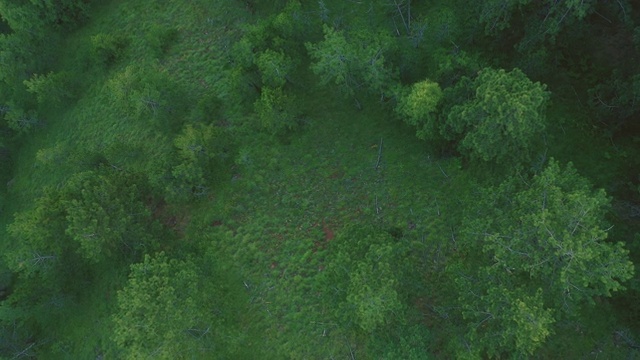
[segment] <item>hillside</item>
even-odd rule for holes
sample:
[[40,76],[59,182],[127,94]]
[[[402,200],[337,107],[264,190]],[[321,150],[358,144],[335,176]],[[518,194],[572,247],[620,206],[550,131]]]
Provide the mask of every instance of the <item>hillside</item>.
[[446,1],[374,0],[365,2],[241,1],[0,1],[0,180],[7,184],[0,193],[0,358],[233,359],[625,358],[639,357],[638,249],[638,103],[640,16],[632,3],[497,1]]

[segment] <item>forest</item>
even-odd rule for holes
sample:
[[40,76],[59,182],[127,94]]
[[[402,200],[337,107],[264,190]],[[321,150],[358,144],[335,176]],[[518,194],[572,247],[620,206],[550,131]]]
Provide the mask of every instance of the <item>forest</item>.
[[401,359],[640,359],[640,278],[634,267],[640,262],[640,27],[640,4],[631,0],[271,0],[0,0],[0,359]]

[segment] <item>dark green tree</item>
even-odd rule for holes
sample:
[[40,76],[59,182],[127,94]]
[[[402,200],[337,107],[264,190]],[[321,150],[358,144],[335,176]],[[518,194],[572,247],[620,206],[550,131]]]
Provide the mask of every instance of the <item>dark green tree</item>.
[[14,31],[43,31],[48,28],[58,28],[71,27],[86,20],[89,14],[90,0],[2,0],[0,3],[0,14],[9,24]]

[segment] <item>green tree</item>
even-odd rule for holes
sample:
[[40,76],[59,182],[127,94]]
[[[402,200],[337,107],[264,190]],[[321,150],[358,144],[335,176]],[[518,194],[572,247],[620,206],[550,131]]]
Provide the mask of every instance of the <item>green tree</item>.
[[629,77],[625,77],[618,71],[614,71],[611,77],[589,90],[590,100],[589,104],[595,111],[598,116],[599,123],[604,123],[607,129],[610,134],[619,133],[623,133],[624,128],[632,128],[636,124],[637,115],[640,110],[640,72]]
[[100,33],[91,37],[91,49],[95,62],[100,65],[109,66],[113,65],[116,61],[124,55],[128,41],[127,37],[117,34],[110,34]]
[[570,304],[589,302],[596,296],[611,296],[611,292],[623,289],[621,282],[630,278],[634,268],[628,259],[628,253],[620,242],[614,243],[605,241],[608,236],[605,216],[610,206],[610,200],[602,189],[593,191],[587,181],[579,176],[571,164],[562,169],[553,159],[544,171],[534,177],[530,184],[513,194],[510,190],[519,185],[507,183],[496,191],[497,206],[503,216],[497,217],[484,238],[484,251],[493,254],[494,267],[522,273],[540,281],[540,286],[548,296],[547,301],[555,307],[570,310]]
[[363,87],[365,92],[380,93],[393,88],[396,82],[396,74],[385,59],[385,53],[390,50],[392,43],[391,37],[385,31],[371,32],[361,29],[348,32],[323,25],[324,39],[317,43],[307,43],[306,47],[313,62],[311,66],[312,71],[320,76],[320,83],[326,85],[331,83],[338,86],[346,95],[354,95]]
[[[471,85],[475,92],[475,96],[463,103],[453,107],[447,116],[444,134],[449,139],[459,141],[458,149],[469,157],[489,161],[517,163],[528,160],[536,140],[545,128],[545,111],[549,95],[545,85],[531,82],[522,71],[515,69],[509,72],[485,67]],[[463,81],[461,86],[467,86]]]
[[496,357],[506,354],[525,356],[532,354],[554,330],[552,324],[577,315],[582,306],[592,304],[597,296],[611,296],[613,292],[625,289],[621,283],[632,278],[633,266],[622,244],[606,241],[608,225],[605,220],[610,201],[602,190],[593,191],[587,181],[578,175],[570,164],[563,168],[552,160],[544,171],[527,181],[515,176],[498,187],[486,190],[474,213],[470,214],[464,228],[463,257],[465,262],[450,266],[451,274],[456,278],[465,317],[469,323],[468,335],[477,353]]
[[295,127],[296,119],[298,115],[297,106],[293,97],[287,94],[280,88],[263,87],[262,91],[259,99],[255,102],[254,107],[259,120],[261,129],[273,134],[277,134]]
[[108,81],[107,85],[111,92],[111,98],[113,107],[126,116],[140,117],[161,118],[167,115],[169,109],[177,110],[178,106],[177,96],[174,96],[176,89],[171,89],[172,83],[161,70],[152,66],[146,67],[139,64],[127,66],[124,70],[119,72]]
[[42,104],[46,106],[59,106],[64,101],[72,97],[73,96],[70,87],[71,74],[64,72],[50,72],[44,75],[34,74],[29,80],[25,80],[24,83],[28,92],[34,94],[39,104]]
[[181,358],[206,358],[207,349],[203,343],[215,330],[216,322],[212,311],[217,304],[206,302],[212,287],[203,277],[198,267],[190,260],[182,261],[168,258],[163,252],[154,256],[146,255],[143,262],[132,265],[128,283],[123,290],[118,292],[118,312],[114,315],[115,329],[113,339],[119,349],[118,357],[131,359],[148,358],[176,359]]
[[556,321],[554,310],[544,303],[541,289],[525,289],[519,286],[518,281],[510,282],[498,278],[487,269],[474,270],[474,275],[461,274],[457,276],[455,282],[460,292],[460,301],[463,317],[467,323],[466,345],[458,347],[457,354],[458,358],[480,358],[484,357],[499,358],[503,356],[522,357],[530,356],[543,345],[546,339],[554,332],[553,325]]
[[151,236],[149,232],[151,221],[149,212],[142,201],[142,193],[135,181],[135,178],[126,174],[106,173],[88,171],[74,175],[65,186],[63,205],[66,211],[67,226],[65,231],[67,235],[79,245],[79,251],[83,257],[90,261],[95,262],[108,258],[112,258],[121,250],[127,250],[133,254],[151,245]]
[[399,282],[394,273],[394,249],[390,244],[378,245],[372,244],[366,253],[365,258],[357,263],[354,270],[350,275],[350,281],[347,296],[347,302],[354,308],[356,320],[360,327],[366,332],[372,332],[377,328],[390,322],[390,318],[398,317],[404,306],[398,293]]
[[401,321],[405,305],[401,293],[401,284],[404,269],[401,262],[405,250],[395,240],[391,234],[365,226],[351,226],[342,230],[342,233],[332,242],[327,269],[331,275],[331,282],[339,292],[340,296],[338,300],[338,316],[340,321],[347,323],[354,321],[364,333],[370,333],[395,321]]
[[262,79],[262,85],[274,88],[280,88],[284,86],[289,79],[288,77],[295,67],[293,60],[282,52],[278,52],[268,49],[257,55],[255,62],[260,72]]
[[56,283],[52,275],[65,253],[69,252],[69,244],[65,240],[66,214],[60,193],[48,188],[41,197],[36,200],[33,208],[28,211],[16,213],[14,220],[7,228],[10,237],[14,240],[10,249],[4,253],[6,262],[13,272],[17,273],[26,278],[44,276],[51,283]]
[[[114,259],[122,251],[131,255],[141,248],[151,246],[150,235],[153,231],[153,224],[148,211],[142,201],[144,194],[138,186],[140,179],[129,174],[117,173],[110,169],[98,169],[74,174],[61,189],[47,189],[44,195],[37,200],[35,208],[17,214],[15,220],[9,227],[9,233],[20,243],[13,255],[25,257],[25,254],[42,254],[42,259],[32,258],[32,265],[42,265],[58,258],[69,252],[74,251],[90,262],[96,262],[107,258]],[[17,258],[12,263],[16,264],[15,270],[30,264],[23,259]],[[36,269],[39,267],[29,266],[28,269]]]
[[417,136],[422,139],[430,139],[435,137],[439,137],[436,111],[440,101],[443,97],[443,93],[438,84],[429,80],[424,80],[412,85],[410,91],[405,91],[400,95],[396,109],[406,122],[417,128]]
[[7,21],[13,30],[40,31],[52,27],[68,27],[83,21],[88,17],[90,1],[84,0],[2,0],[0,3],[0,12]]
[[480,18],[480,22],[485,24],[485,31],[489,34],[495,34],[500,31],[511,27],[513,17],[522,14],[535,15],[528,19],[529,34],[527,36],[530,42],[532,37],[545,37],[553,39],[560,31],[563,28],[571,24],[571,20],[580,20],[584,18],[595,10],[596,1],[573,0],[558,2],[551,0],[538,1],[526,0],[486,0],[477,4],[481,7]]
[[215,175],[215,164],[221,153],[224,143],[219,130],[212,124],[195,123],[185,125],[182,131],[174,140],[174,146],[177,151],[177,155],[169,174],[162,173],[155,176],[153,180],[157,186],[164,187],[165,195],[169,200],[181,202],[204,197],[208,195]]
[[44,121],[40,118],[35,110],[25,110],[19,107],[14,106],[10,106],[10,108],[5,115],[5,118],[9,127],[18,133],[27,133],[31,131],[44,124]]

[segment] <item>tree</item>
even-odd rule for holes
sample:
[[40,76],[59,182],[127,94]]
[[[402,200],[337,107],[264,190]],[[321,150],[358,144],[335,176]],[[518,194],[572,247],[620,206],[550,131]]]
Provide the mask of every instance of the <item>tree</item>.
[[171,259],[162,252],[154,256],[146,255],[143,262],[132,265],[128,283],[123,290],[118,292],[118,312],[114,315],[115,329],[113,339],[119,349],[119,357],[128,358],[159,358],[168,359],[201,357],[208,349],[201,345],[215,329],[216,324],[212,310],[216,305],[207,301],[211,286],[202,276],[199,269],[192,261]]
[[25,80],[24,83],[28,92],[34,94],[39,104],[54,106],[59,106],[63,101],[72,97],[69,84],[71,76],[69,73],[63,72],[53,73],[55,72],[50,72],[44,75],[34,74],[29,80]]
[[640,110],[640,73],[634,75],[629,77],[625,77],[618,71],[614,71],[610,79],[597,85],[593,88],[589,90],[590,100],[589,104],[595,111],[598,116],[598,120],[606,125],[610,134],[622,133],[625,128],[634,126],[635,122],[636,116]]
[[0,3],[0,12],[14,30],[40,31],[48,27],[67,27],[86,20],[88,16],[90,1],[84,0],[2,0]]
[[[150,237],[153,228],[149,213],[142,201],[143,194],[138,185],[139,179],[129,174],[117,173],[110,169],[101,169],[97,171],[87,171],[74,174],[61,189],[47,189],[44,195],[37,202],[35,208],[17,215],[15,220],[9,227],[10,232],[20,245],[14,256],[24,253],[31,254],[40,254],[39,259],[32,258],[33,265],[42,265],[51,260],[56,260],[70,252],[78,252],[88,263],[97,262],[108,258],[114,259],[121,249],[130,255],[146,246],[151,246]],[[16,270],[25,265],[25,261],[17,259],[23,264],[18,266]]]
[[259,98],[254,104],[255,111],[260,121],[260,128],[272,134],[277,134],[295,127],[297,115],[299,114],[296,107],[295,98],[287,94],[280,88],[276,88],[264,87]]
[[633,276],[633,266],[622,244],[606,241],[608,225],[605,220],[610,201],[603,190],[592,190],[587,181],[580,177],[570,164],[563,168],[552,159],[546,169],[529,181],[514,176],[498,187],[484,192],[475,212],[469,216],[464,228],[464,248],[462,256],[469,259],[450,268],[459,286],[460,301],[465,309],[465,317],[469,322],[469,336],[478,352],[496,356],[502,353],[525,355],[533,353],[553,330],[552,323],[577,315],[581,306],[594,303],[596,296],[611,296],[613,292],[624,289],[622,283]]
[[62,202],[62,197],[60,193],[48,188],[41,197],[36,200],[33,209],[15,214],[14,220],[7,228],[10,237],[15,240],[11,249],[4,254],[7,264],[13,272],[21,274],[22,277],[29,278],[41,276],[48,280],[44,283],[54,283],[52,274],[65,253],[69,252],[69,245],[65,240],[66,214]]
[[313,62],[311,66],[312,71],[320,76],[320,82],[324,85],[332,83],[336,85],[347,95],[354,95],[360,87],[365,87],[365,91],[376,93],[384,92],[394,86],[396,76],[385,60],[384,53],[390,49],[392,42],[391,37],[383,31],[376,32],[372,34],[364,30],[355,30],[348,32],[323,25],[324,39],[318,43],[306,43],[306,47]]
[[393,247],[388,244],[380,245],[372,244],[366,253],[365,258],[355,265],[355,269],[350,275],[350,282],[346,301],[355,309],[355,318],[361,329],[368,333],[372,332],[377,328],[390,322],[390,318],[397,317],[397,313],[402,311],[404,307],[398,293],[399,281],[395,278],[394,269]]
[[[496,280],[487,274],[481,273],[471,280],[462,276],[455,280],[462,292],[460,299],[464,319],[468,322],[466,338],[468,344],[457,351],[457,358],[479,358],[483,357],[498,358],[503,356],[508,357],[530,357],[553,332],[552,326],[555,321],[553,309],[545,307],[540,289],[530,294],[517,286],[513,287],[500,283],[486,284]],[[478,283],[488,287],[480,291]]]
[[123,114],[139,118],[144,116],[155,118],[162,115],[166,115],[168,110],[175,106],[175,102],[171,102],[173,99],[172,95],[171,82],[159,69],[142,67],[141,65],[129,65],[122,71],[118,73],[108,81],[108,86],[111,91],[111,95],[112,105]]
[[403,92],[399,98],[396,110],[404,119],[408,123],[417,127],[417,136],[422,139],[439,137],[437,122],[437,115],[436,111],[439,103],[443,96],[443,93],[438,84],[429,80],[423,80],[423,81],[413,84],[410,90]]
[[18,133],[27,133],[44,124],[43,120],[40,118],[35,110],[25,110],[21,108],[15,106],[11,106],[7,112],[5,116],[7,123],[10,128]]
[[540,37],[553,39],[559,33],[561,29],[569,24],[571,20],[575,19],[580,20],[584,18],[595,10],[595,1],[573,0],[559,2],[552,0],[537,1],[527,0],[486,0],[478,4],[481,6],[480,18],[480,22],[485,24],[485,30],[487,34],[496,34],[503,30],[511,27],[512,23],[512,18],[520,13],[534,15],[528,19],[529,34],[525,37],[530,41],[536,37]]
[[389,233],[364,226],[352,226],[344,230],[332,243],[330,250],[332,254],[327,267],[331,275],[330,283],[334,285],[340,292],[341,296],[338,306],[339,310],[337,315],[343,323],[354,321],[364,333],[370,333],[400,318],[399,314],[404,310],[404,304],[400,293],[403,268],[400,264],[404,250]]
[[[510,163],[528,160],[535,141],[545,128],[545,110],[549,96],[545,85],[531,82],[521,70],[515,69],[509,72],[485,68],[471,84],[475,92],[474,96],[463,103],[452,107],[446,119],[446,126],[443,132],[446,138],[459,141],[458,147],[461,152],[471,157],[486,161],[506,161]],[[465,82],[460,83],[465,86]]]
[[621,282],[630,278],[633,269],[622,243],[606,243],[608,226],[604,220],[610,205],[610,200],[602,189],[593,191],[587,181],[580,177],[570,163],[562,169],[557,162],[552,160],[543,172],[535,176],[529,186],[513,194],[510,190],[519,185],[506,183],[496,193],[499,202],[496,207],[500,208],[503,216],[497,217],[491,232],[485,232],[485,242],[484,251],[493,254],[495,267],[526,274],[541,281],[540,286],[547,296],[546,300],[557,308],[570,310],[570,303],[591,302],[595,296],[611,296],[611,292],[623,289]]
[[151,237],[149,233],[150,215],[142,201],[142,195],[134,177],[125,174],[103,173],[91,171],[74,174],[65,187],[63,205],[66,211],[67,226],[65,232],[73,240],[79,245],[79,251],[84,258],[92,262],[97,262],[106,258],[113,258],[119,250],[127,249],[130,254],[134,254],[151,244]]
[[222,151],[223,143],[219,130],[212,124],[195,123],[185,125],[182,131],[174,140],[174,145],[177,157],[173,158],[169,173],[164,172],[153,179],[157,186],[163,187],[167,200],[181,202],[204,197],[208,194],[214,173],[215,163]]
[[281,88],[289,81],[288,77],[295,67],[293,60],[282,52],[278,52],[268,49],[256,55],[255,62],[260,72],[262,79],[262,85],[274,88]]
[[99,65],[110,66],[114,64],[118,59],[122,57],[126,49],[128,41],[124,36],[117,34],[110,34],[100,33],[91,37],[91,49],[94,59]]

